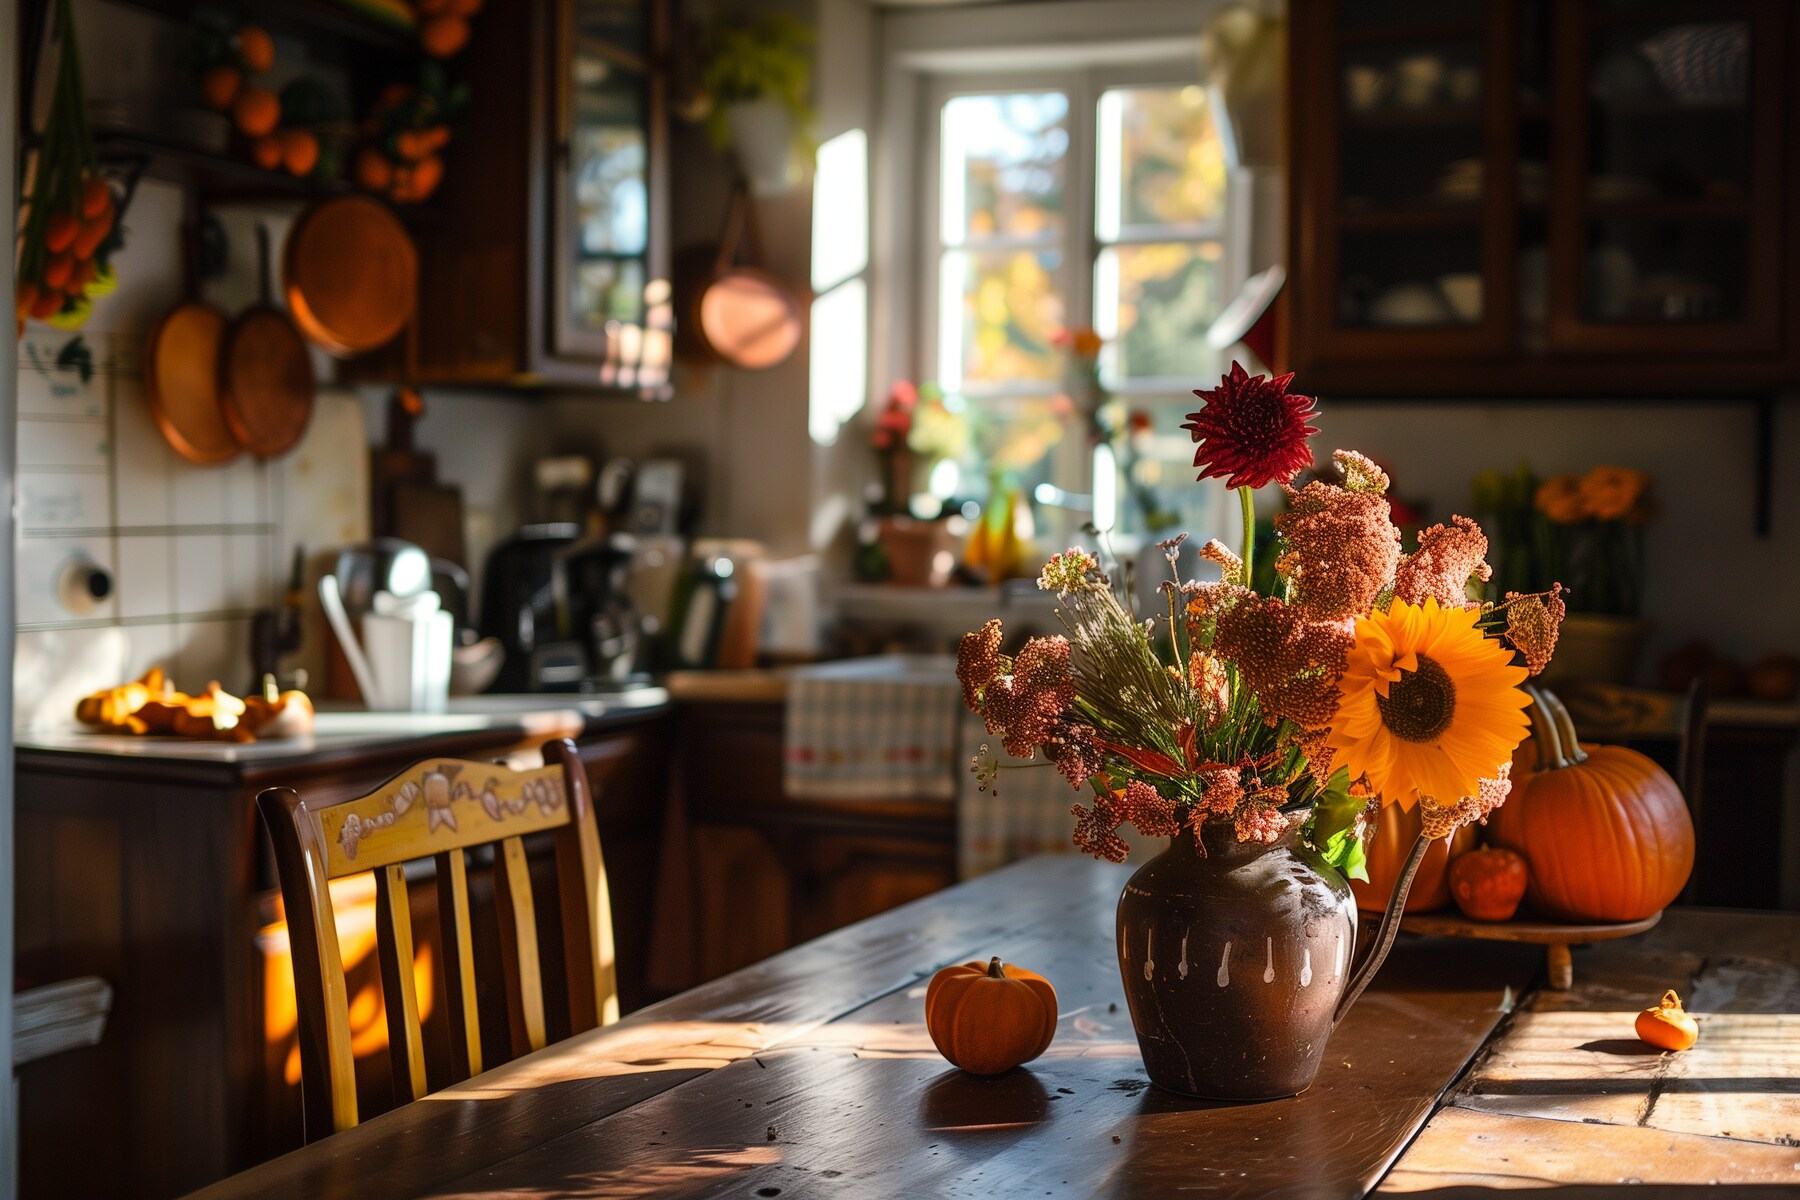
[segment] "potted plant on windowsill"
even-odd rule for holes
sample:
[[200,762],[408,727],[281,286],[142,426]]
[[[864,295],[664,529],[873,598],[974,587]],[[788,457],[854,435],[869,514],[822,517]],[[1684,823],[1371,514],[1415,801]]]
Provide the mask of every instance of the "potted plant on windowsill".
[[813,114],[809,99],[814,31],[808,26],[782,14],[768,14],[752,18],[720,18],[706,28],[701,84],[708,98],[707,130],[717,148],[733,147],[753,191],[759,195],[777,195],[797,182],[801,174],[800,159],[810,140]]
[[[1292,1096],[1313,1082],[1330,1032],[1366,986],[1394,941],[1410,885],[1431,842],[1485,817],[1508,796],[1513,752],[1527,732],[1525,678],[1549,661],[1561,605],[1555,592],[1471,601],[1468,584],[1489,578],[1486,536],[1465,516],[1423,531],[1409,555],[1389,513],[1386,473],[1361,454],[1337,452],[1343,483],[1290,484],[1310,459],[1312,400],[1236,365],[1189,421],[1202,478],[1224,477],[1240,498],[1246,538],[1237,552],[1210,541],[1201,554],[1220,568],[1217,582],[1165,582],[1166,612],[1142,621],[1089,552],[1071,548],[1045,565],[1039,586],[1054,593],[1067,637],[1034,637],[1009,657],[998,619],[962,639],[957,670],[965,701],[1014,758],[1042,754],[1088,802],[1074,806],[1076,845],[1100,857],[1123,861],[1122,823],[1170,841],[1168,849],[1139,868],[1119,899],[1116,928],[1124,988],[1150,1080],[1175,1092],[1225,1100]],[[1365,829],[1384,804],[1419,813],[1419,831],[1394,883],[1380,927],[1357,963],[1355,905],[1344,876],[1360,871]],[[1290,506],[1276,521],[1275,596],[1248,587],[1256,560],[1253,491],[1279,483]],[[993,786],[997,769],[985,746],[975,765],[982,787]],[[1174,576],[1180,537],[1161,543]]]

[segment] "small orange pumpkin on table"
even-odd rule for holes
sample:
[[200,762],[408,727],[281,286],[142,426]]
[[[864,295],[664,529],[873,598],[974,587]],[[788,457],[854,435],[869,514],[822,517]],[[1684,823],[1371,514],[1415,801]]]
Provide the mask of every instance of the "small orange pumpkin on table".
[[953,1064],[975,1075],[997,1075],[1038,1057],[1052,1042],[1057,1022],[1057,1002],[1054,987],[1041,976],[995,957],[987,963],[971,962],[939,970],[928,986],[925,1003],[927,1029],[940,1053]]
[[1499,848],[1487,848],[1470,851],[1451,860],[1448,870],[1448,885],[1458,908],[1468,917],[1481,921],[1504,922],[1513,917],[1527,890],[1528,874],[1525,860],[1515,852]]
[[1698,1031],[1697,1021],[1683,1008],[1677,993],[1671,989],[1666,991],[1659,1004],[1641,1012],[1636,1019],[1635,1027],[1638,1038],[1663,1050],[1677,1051],[1687,1050],[1697,1043]]

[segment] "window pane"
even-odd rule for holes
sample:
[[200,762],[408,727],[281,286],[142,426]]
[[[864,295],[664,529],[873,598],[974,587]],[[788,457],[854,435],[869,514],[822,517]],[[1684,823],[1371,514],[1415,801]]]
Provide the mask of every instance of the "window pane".
[[1206,331],[1219,310],[1217,277],[1222,250],[1219,242],[1155,243],[1110,247],[1101,251],[1095,267],[1096,328],[1108,339],[1101,366],[1109,382],[1115,384],[1133,379],[1200,376],[1212,371],[1216,354],[1205,342]]
[[1096,229],[1103,241],[1116,239],[1124,229],[1136,226],[1205,223],[1220,218],[1226,174],[1223,150],[1209,111],[1206,92],[1196,84],[1183,87],[1115,89],[1104,93],[1099,104]]
[[943,109],[941,238],[947,246],[994,236],[1060,239],[1063,224],[1066,159],[1069,141],[1067,96],[1054,92],[955,97]]
[[940,260],[941,314],[939,380],[948,391],[1039,380],[1059,381],[1063,373],[1063,354],[1050,344],[1052,336],[1064,323],[1063,301],[1054,288],[1062,257],[1057,250],[1029,251],[946,251]]

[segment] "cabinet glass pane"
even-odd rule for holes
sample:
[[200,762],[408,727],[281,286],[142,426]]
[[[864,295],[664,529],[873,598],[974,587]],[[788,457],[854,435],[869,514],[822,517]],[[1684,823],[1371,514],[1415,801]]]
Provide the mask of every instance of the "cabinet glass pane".
[[1348,47],[1340,74],[1344,119],[1340,166],[1340,205],[1346,213],[1401,207],[1475,206],[1484,189],[1482,99],[1484,88],[1481,47],[1476,41],[1437,41]]
[[1617,219],[1591,222],[1582,276],[1583,316],[1590,321],[1675,323],[1740,319],[1744,314],[1749,245],[1747,223],[1732,219],[1651,220]]
[[1596,205],[1623,205],[1661,200],[1740,202],[1747,196],[1751,127],[1747,105],[1750,28],[1745,20],[1672,24],[1628,24],[1607,30],[1594,41],[1587,82],[1591,106],[1588,199]]
[[[572,259],[567,272],[570,325],[576,330],[601,331],[610,320],[642,323],[649,229],[647,106],[645,76],[630,62],[631,38],[641,42],[642,31],[635,5],[609,0],[577,0],[573,8],[574,38],[569,66],[568,163],[563,185],[570,190],[565,207],[572,225],[561,251]],[[628,40],[623,46],[606,39],[615,34]]]
[[643,0],[580,0],[575,6],[575,32],[578,39],[589,41],[635,56],[641,60],[647,51],[647,10]]
[[1361,230],[1341,230],[1337,322],[1342,327],[1379,328],[1443,327],[1478,323],[1482,315],[1481,243],[1478,230],[1472,227]]
[[1485,7],[1483,0],[1354,0],[1339,5],[1340,22],[1346,30],[1371,31],[1399,27],[1414,27],[1479,21],[1483,18]]

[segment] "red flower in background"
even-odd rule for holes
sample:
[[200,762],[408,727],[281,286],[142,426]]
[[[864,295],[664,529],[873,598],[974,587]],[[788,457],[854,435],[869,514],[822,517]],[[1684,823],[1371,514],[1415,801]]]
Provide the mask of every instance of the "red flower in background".
[[1217,389],[1194,391],[1206,402],[1199,412],[1189,414],[1182,428],[1189,430],[1197,447],[1194,460],[1200,479],[1226,477],[1228,487],[1260,488],[1271,482],[1288,482],[1314,460],[1305,442],[1318,430],[1306,423],[1316,415],[1313,398],[1287,391],[1293,373],[1271,379],[1265,375],[1249,376],[1236,361]]

